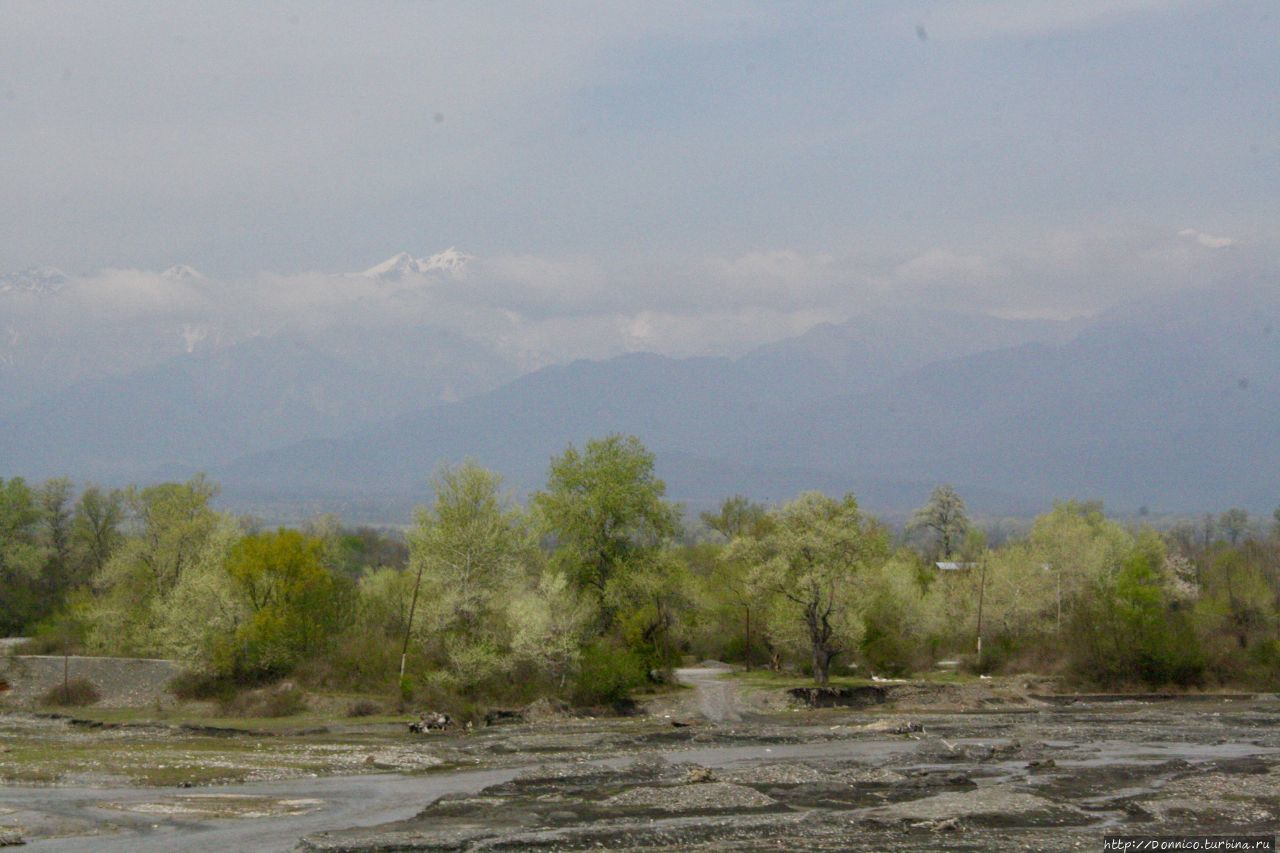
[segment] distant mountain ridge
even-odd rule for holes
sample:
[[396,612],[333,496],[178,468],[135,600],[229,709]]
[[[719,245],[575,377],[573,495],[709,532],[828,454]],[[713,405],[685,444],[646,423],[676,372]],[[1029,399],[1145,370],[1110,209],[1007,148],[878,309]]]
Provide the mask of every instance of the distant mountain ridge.
[[[883,508],[901,509],[924,498],[930,484],[948,481],[970,494],[979,510],[1032,512],[1061,497],[1103,498],[1125,509],[1184,511],[1239,505],[1266,512],[1280,500],[1280,334],[1280,298],[1261,288],[1232,302],[1210,293],[1181,295],[1149,308],[1114,312],[1090,323],[1038,326],[1032,340],[914,366],[911,353],[885,356],[904,368],[870,390],[853,380],[844,394],[830,391],[869,357],[867,341],[850,329],[826,330],[759,350],[741,359],[668,359],[642,354],[548,368],[475,398],[426,412],[409,414],[341,438],[311,442],[250,457],[215,472],[223,482],[260,488],[285,483],[316,492],[419,493],[434,465],[470,456],[505,473],[518,491],[541,484],[549,458],[569,444],[614,431],[635,433],[656,451],[675,498],[701,503],[738,490],[760,498],[781,499],[808,485],[877,495]],[[845,358],[824,344],[850,335]],[[934,317],[950,323],[971,323],[975,337],[984,320]]]
[[120,385],[91,384],[0,422],[0,452],[13,474],[142,478],[208,469],[229,495],[418,499],[437,465],[470,457],[502,472],[518,493],[541,486],[550,458],[568,445],[613,432],[636,433],[655,453],[674,498],[702,505],[734,491],[779,501],[807,487],[859,493],[876,509],[899,510],[920,503],[932,484],[951,481],[981,511],[1022,513],[1040,510],[1056,497],[1102,498],[1125,510],[1188,511],[1237,505],[1268,513],[1280,497],[1280,294],[1268,287],[1177,294],[1079,322],[1020,320],[926,311],[874,314],[810,331],[736,358],[672,358],[644,353],[552,366],[518,377],[484,349],[422,329],[420,354],[378,347],[357,333],[318,349],[305,342],[267,342],[137,375]]

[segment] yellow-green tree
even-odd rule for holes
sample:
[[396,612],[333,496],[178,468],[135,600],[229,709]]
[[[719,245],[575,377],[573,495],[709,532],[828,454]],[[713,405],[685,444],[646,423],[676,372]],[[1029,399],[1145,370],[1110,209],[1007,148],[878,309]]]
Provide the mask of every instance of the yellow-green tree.
[[853,495],[837,500],[817,492],[807,492],[773,514],[773,524],[737,538],[728,548],[728,559],[741,560],[753,567],[757,577],[756,585],[769,589],[779,602],[772,615],[779,632],[800,629],[810,654],[814,678],[820,686],[828,683],[832,659],[856,645],[860,633],[858,584],[863,571],[887,558],[887,536],[877,524],[863,516]]
[[249,614],[218,654],[218,669],[243,676],[267,676],[287,673],[302,660],[322,652],[341,624],[341,599],[339,585],[323,565],[323,541],[292,530],[283,530],[246,536],[233,547],[226,563],[226,573]]

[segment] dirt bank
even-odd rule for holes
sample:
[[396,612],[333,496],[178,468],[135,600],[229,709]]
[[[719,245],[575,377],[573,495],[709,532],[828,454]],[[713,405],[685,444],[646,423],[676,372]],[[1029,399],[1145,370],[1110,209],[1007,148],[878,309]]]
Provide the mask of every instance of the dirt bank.
[[167,686],[181,671],[180,665],[175,661],[156,659],[72,656],[65,660],[60,656],[0,655],[0,677],[10,685],[0,696],[0,707],[21,708],[33,707],[41,696],[63,683],[64,671],[72,679],[84,678],[91,682],[101,694],[98,704],[103,707],[130,708],[155,707],[157,703],[172,704],[174,700]]

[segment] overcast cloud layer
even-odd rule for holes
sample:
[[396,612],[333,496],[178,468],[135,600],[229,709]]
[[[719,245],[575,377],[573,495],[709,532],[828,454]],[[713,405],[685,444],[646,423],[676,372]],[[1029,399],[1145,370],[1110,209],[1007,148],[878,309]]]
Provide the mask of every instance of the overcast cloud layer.
[[[926,305],[1020,316],[1073,316],[1176,289],[1273,275],[1280,232],[1279,15],[1268,1],[753,4],[203,3],[0,3],[0,271],[54,265],[76,276],[55,299],[11,298],[0,307],[8,341],[154,323],[180,345],[289,328],[433,324],[485,341],[522,367],[642,348],[675,354],[730,353],[876,308]],[[476,256],[460,273],[387,281],[348,275],[402,250],[425,256],[451,245]],[[187,262],[207,277],[179,281],[151,271]]]

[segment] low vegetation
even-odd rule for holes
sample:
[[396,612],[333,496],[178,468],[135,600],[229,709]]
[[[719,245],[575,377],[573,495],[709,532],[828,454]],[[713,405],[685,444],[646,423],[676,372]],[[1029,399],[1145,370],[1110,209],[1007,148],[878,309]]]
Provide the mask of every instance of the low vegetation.
[[616,705],[664,680],[673,665],[685,657],[720,659],[818,682],[928,672],[946,659],[969,673],[1043,672],[1106,687],[1275,687],[1280,676],[1280,522],[1264,531],[1240,509],[1159,530],[1109,519],[1099,503],[1063,502],[1019,535],[991,544],[953,489],[940,486],[904,530],[894,531],[862,510],[855,498],[808,493],[771,508],[735,496],[697,520],[684,519],[653,472],[653,457],[636,439],[615,435],[568,450],[552,462],[546,487],[523,506],[503,491],[499,476],[469,462],[437,472],[433,504],[419,509],[408,533],[346,528],[329,516],[296,530],[272,530],[213,509],[216,487],[203,478],[118,491],[86,487],[76,500],[65,479],[31,487],[19,478],[0,482],[0,632],[30,634],[41,652],[178,657],[191,667],[177,690],[188,698],[216,700],[226,714],[274,717],[302,711],[302,688],[380,697],[350,706],[351,717],[431,703],[465,720],[490,705],[518,705],[546,695],[589,706]]
[[74,678],[56,686],[47,691],[41,699],[42,703],[49,706],[74,707],[85,707],[100,701],[101,694],[97,686],[87,679],[81,678]]

